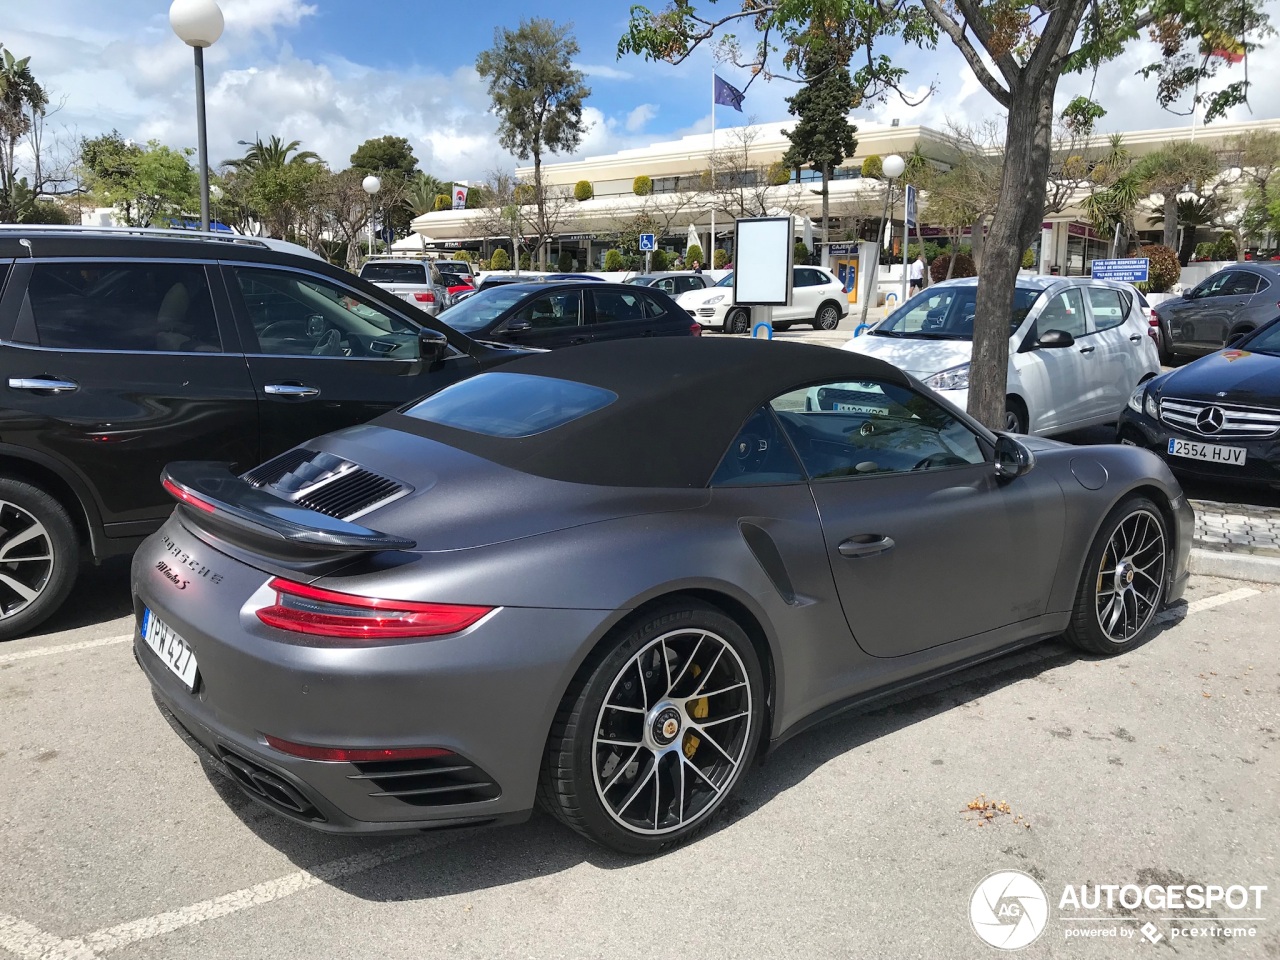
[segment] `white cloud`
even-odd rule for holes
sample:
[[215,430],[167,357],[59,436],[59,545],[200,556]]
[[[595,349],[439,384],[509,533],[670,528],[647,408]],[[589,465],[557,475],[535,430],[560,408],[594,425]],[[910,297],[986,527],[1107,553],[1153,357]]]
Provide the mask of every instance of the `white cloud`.
[[227,31],[267,31],[279,27],[296,26],[306,17],[317,13],[317,6],[293,0],[221,0]]
[[625,123],[625,129],[630,133],[636,133],[641,131],[649,121],[657,115],[659,109],[653,104],[646,103],[638,106],[628,113]]
[[609,65],[574,63],[573,67],[587,75],[588,78],[597,78],[611,80],[630,80],[634,78],[634,73]]

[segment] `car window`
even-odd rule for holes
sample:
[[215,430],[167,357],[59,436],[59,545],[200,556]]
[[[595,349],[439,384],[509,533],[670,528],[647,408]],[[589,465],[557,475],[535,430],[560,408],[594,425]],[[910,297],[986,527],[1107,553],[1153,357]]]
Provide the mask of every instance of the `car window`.
[[[879,336],[968,340],[972,338],[976,306],[976,287],[969,285],[938,285],[916,294],[872,330],[872,334]],[[1038,288],[1018,287],[1015,291],[1014,311],[1010,318],[1010,336],[1019,329],[1040,296]]]
[[801,268],[794,268],[793,277],[793,287],[801,287],[815,285],[813,271]]
[[673,295],[677,293],[677,281],[673,278],[663,278],[649,285]]
[[647,292],[638,295],[645,319],[654,319],[666,316],[668,311],[662,299]]
[[790,392],[773,400],[770,404],[794,445],[810,478],[815,480],[873,476],[883,474],[942,469],[983,463],[985,458],[977,437],[965,422],[932,399],[909,388],[895,384],[871,381],[826,383]]
[[361,270],[360,275],[364,280],[392,283],[401,283],[422,284],[426,282],[427,276],[424,264],[417,262],[408,262],[404,263],[367,263]]
[[1090,286],[1086,288],[1094,323],[1095,332],[1111,329],[1122,324],[1127,316],[1127,304],[1118,290]]
[[547,294],[537,297],[519,310],[513,319],[520,321],[527,321],[533,330],[542,330],[574,327],[582,325],[581,295],[579,291],[574,290]]
[[726,452],[711,480],[711,486],[763,485],[804,481],[805,476],[775,418],[767,407],[762,406],[748,420]]
[[238,266],[233,268],[251,325],[258,342],[257,352],[273,355],[415,359],[419,356],[418,327],[387,312],[358,294],[318,276],[300,272]]
[[84,263],[35,263],[22,309],[30,312],[37,341],[42,346],[70,349],[111,350],[146,352],[222,352],[222,347],[205,269],[202,265],[152,262],[142,263]]
[[596,324],[646,319],[654,314],[646,314],[646,303],[652,303],[651,298],[648,298],[638,290],[634,292],[625,292],[613,290],[592,290]]
[[1225,294],[1227,286],[1232,280],[1236,271],[1224,271],[1209,278],[1194,290],[1194,298],[1198,299],[1206,297],[1220,296]]
[[1064,290],[1050,298],[1036,321],[1037,333],[1041,337],[1050,330],[1059,330],[1069,333],[1075,338],[1080,338],[1087,333],[1081,293],[1079,287],[1071,287]]
[[1227,284],[1224,291],[1224,295],[1245,296],[1250,296],[1258,291],[1258,277],[1253,274],[1241,271],[1233,272],[1231,279]]

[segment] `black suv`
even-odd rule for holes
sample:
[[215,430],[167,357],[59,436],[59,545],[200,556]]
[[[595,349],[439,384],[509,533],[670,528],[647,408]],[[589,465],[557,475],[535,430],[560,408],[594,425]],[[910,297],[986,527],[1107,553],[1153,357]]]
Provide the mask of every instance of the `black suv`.
[[55,611],[72,588],[81,560],[129,553],[171,513],[172,501],[159,485],[161,468],[174,460],[214,459],[245,470],[314,436],[363,421],[523,351],[473,340],[374,286],[289,244],[253,238],[180,231],[3,226],[0,236],[0,641],[28,631]]

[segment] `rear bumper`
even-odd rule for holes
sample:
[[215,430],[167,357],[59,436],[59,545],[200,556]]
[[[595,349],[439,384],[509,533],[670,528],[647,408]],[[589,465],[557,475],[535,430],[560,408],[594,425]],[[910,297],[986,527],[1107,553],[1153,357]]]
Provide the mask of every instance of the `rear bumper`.
[[[363,834],[399,833],[468,824],[516,822],[529,816],[551,722],[585,642],[610,614],[602,611],[500,608],[467,631],[446,637],[357,648],[298,639],[260,623],[253,613],[268,575],[217,551],[172,521],[136,553],[132,575],[137,623],[145,606],[191,645],[198,665],[194,691],[188,689],[135,631],[135,655],[163,711],[183,738],[231,777],[246,794],[281,815],[325,832]],[[355,749],[438,748],[453,754],[445,761],[330,762],[301,759],[268,746],[267,734],[297,744]],[[156,567],[177,557],[163,540],[166,535],[221,580],[185,578],[190,586],[180,589]]]

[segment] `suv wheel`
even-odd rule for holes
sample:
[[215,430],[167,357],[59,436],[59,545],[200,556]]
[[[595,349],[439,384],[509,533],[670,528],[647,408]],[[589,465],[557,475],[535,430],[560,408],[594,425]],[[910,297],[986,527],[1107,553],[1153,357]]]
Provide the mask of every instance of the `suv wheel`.
[[0,640],[7,640],[29,631],[55,612],[74,584],[80,561],[79,543],[70,518],[61,504],[44,492],[26,482],[0,477]]
[[821,330],[828,331],[837,329],[841,318],[840,308],[835,303],[828,301],[821,305],[815,317],[813,325],[815,330]]
[[751,332],[750,315],[749,311],[743,308],[733,308],[727,315],[724,326],[724,332],[732,334],[745,334]]

